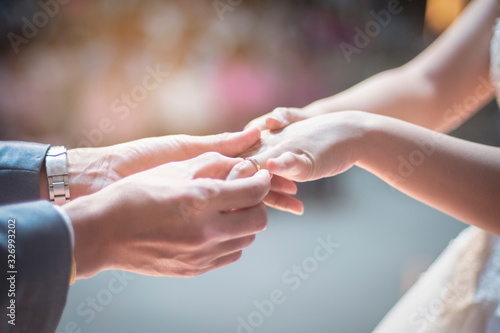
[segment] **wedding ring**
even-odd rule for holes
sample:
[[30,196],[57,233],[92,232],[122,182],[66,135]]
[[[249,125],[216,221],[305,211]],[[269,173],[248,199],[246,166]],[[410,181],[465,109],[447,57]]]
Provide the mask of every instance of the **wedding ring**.
[[258,162],[255,158],[251,157],[247,157],[249,158],[245,158],[245,160],[250,161],[256,168],[258,172],[261,168],[260,164]]

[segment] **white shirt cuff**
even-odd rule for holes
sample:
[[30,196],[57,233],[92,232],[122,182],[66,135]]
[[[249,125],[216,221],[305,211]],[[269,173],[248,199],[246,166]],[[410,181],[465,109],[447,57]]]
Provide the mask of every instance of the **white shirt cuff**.
[[71,221],[68,215],[67,214],[60,206],[54,205],[54,207],[59,213],[63,219],[67,226],[69,234],[70,234],[70,238],[72,253],[74,249],[74,229],[73,229]]

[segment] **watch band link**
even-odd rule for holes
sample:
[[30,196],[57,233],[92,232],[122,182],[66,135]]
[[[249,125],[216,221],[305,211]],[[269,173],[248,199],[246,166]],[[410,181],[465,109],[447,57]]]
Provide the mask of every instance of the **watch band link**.
[[61,146],[49,147],[46,157],[46,167],[49,189],[49,196],[51,203],[61,206],[70,201],[69,176],[68,178],[67,161],[66,148]]

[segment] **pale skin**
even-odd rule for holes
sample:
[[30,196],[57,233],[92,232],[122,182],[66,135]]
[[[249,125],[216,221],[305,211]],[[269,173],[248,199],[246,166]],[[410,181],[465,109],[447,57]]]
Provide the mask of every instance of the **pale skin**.
[[249,178],[232,181],[223,181],[231,168],[242,159],[225,157],[217,153],[208,153],[187,161],[169,163],[122,179],[91,195],[82,197],[62,206],[72,221],[75,234],[74,254],[77,270],[77,279],[90,277],[101,271],[112,269],[120,269],[147,275],[182,277],[193,277],[235,262],[241,257],[242,251],[254,241],[256,234],[266,228],[267,218],[265,207],[262,201],[270,189],[270,174],[264,170]]
[[[149,138],[103,148],[88,148],[68,150],[68,171],[72,201],[62,207],[71,219],[75,235],[74,255],[77,268],[77,279],[88,278],[104,270],[121,269],[148,275],[184,277],[192,277],[229,264],[239,259],[242,250],[253,242],[257,233],[265,229],[267,218],[263,202],[279,208],[276,198],[284,202],[298,202],[289,195],[296,193],[296,186],[292,181],[277,177],[271,178],[266,170],[247,181],[223,182],[234,165],[243,160],[225,156],[237,156],[260,140],[261,132],[257,128],[238,133],[228,133],[203,137],[180,135]],[[41,199],[48,199],[48,190],[46,174],[43,168],[40,177]]]
[[[381,73],[339,94],[313,103],[302,109],[280,108],[249,123],[264,130],[262,141],[244,155],[254,155],[260,164],[272,173],[295,181],[306,181],[336,175],[356,165],[372,173],[403,192],[466,223],[500,235],[500,149],[458,139],[439,133],[449,131],[467,120],[495,95],[489,76],[489,45],[495,20],[500,14],[497,0],[476,0],[471,3],[461,16],[439,39],[413,60],[400,68]],[[232,179],[252,174],[256,167],[246,161],[237,165],[227,179]],[[474,97],[475,103],[465,103],[470,96]],[[402,160],[409,161],[409,165],[402,166]],[[364,112],[341,110],[363,110]]]
[[[260,138],[260,131],[251,128],[243,132],[233,133],[225,133],[207,136],[172,135],[159,137],[147,138],[106,147],[92,148],[81,148],[68,150],[68,166],[70,189],[72,199],[95,193],[109,185],[130,175],[156,167],[171,162],[187,160],[208,152],[217,152],[225,156],[235,157],[256,143]],[[267,205],[280,209],[286,209],[285,205],[281,208],[275,200],[298,202],[291,195],[295,194],[297,190],[296,186],[293,182],[275,176],[272,181],[272,189],[264,201]],[[43,167],[40,176],[40,199],[48,199],[48,187],[46,174]]]

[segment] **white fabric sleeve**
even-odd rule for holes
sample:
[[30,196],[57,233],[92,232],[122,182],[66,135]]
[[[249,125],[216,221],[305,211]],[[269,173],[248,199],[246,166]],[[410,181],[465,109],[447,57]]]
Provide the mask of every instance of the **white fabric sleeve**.
[[73,252],[74,249],[74,231],[71,220],[67,214],[60,206],[54,205],[54,207],[59,213],[61,215],[67,226],[70,236],[71,246]]

